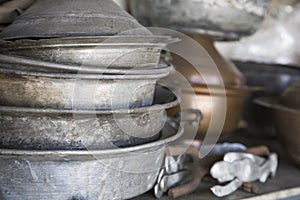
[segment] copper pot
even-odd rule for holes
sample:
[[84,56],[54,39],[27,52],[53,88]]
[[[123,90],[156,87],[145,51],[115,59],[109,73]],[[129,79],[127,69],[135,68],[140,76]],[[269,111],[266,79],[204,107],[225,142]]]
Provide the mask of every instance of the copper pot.
[[256,99],[255,102],[261,105],[272,109],[274,117],[274,121],[276,129],[277,136],[291,158],[296,164],[300,166],[300,106],[300,82],[297,81],[286,89],[280,97],[281,98],[264,98]]
[[[200,59],[201,54],[197,59],[201,61],[201,65],[204,66],[200,75],[196,69],[188,62],[180,57],[175,55],[172,56],[174,65],[177,71],[185,77],[192,86],[194,91],[187,91],[187,86],[181,86],[182,90],[181,96],[182,100],[182,105],[185,108],[198,108],[203,114],[203,120],[198,129],[198,133],[196,137],[200,139],[203,139],[207,132],[211,119],[212,113],[212,109],[216,109],[217,111],[223,106],[225,106],[221,100],[226,96],[227,104],[226,102],[227,110],[224,126],[221,135],[222,138],[229,136],[235,129],[240,118],[244,103],[247,97],[251,94],[252,90],[243,86],[245,82],[244,76],[242,74],[235,66],[232,62],[222,57],[214,47],[213,40],[207,37],[199,35],[191,35],[191,37],[204,47],[204,48],[213,60],[217,67],[222,77],[219,77],[208,69],[211,67],[212,62],[206,62],[207,59]],[[225,95],[221,85],[225,85]],[[186,133],[192,131],[187,126]],[[212,89],[210,94],[207,86]],[[206,83],[204,80],[205,76]]]
[[189,35],[202,46],[213,60],[214,63],[217,67],[222,77],[220,78],[210,71],[206,70],[211,67],[212,62],[205,62],[209,59],[201,59],[200,56],[196,59],[201,60],[201,64],[203,67],[201,72],[205,78],[209,82],[205,82],[203,78],[193,66],[188,62],[180,57],[176,55],[172,55],[173,63],[177,71],[181,73],[192,85],[198,84],[211,85],[219,85],[223,81],[225,86],[240,86],[245,84],[245,78],[243,75],[233,63],[220,55],[220,54],[217,50],[214,45],[214,41],[210,38],[205,36],[197,35]]
[[[203,120],[201,121],[201,125],[199,124],[196,137],[198,139],[203,139],[206,135],[211,121],[212,113],[212,109],[218,109],[220,105],[221,99],[225,97],[222,88],[218,87],[213,87],[211,93],[209,92],[208,88],[204,86],[199,85],[197,86],[193,86],[193,91],[185,89],[183,89],[181,95],[182,101],[181,107],[201,110],[203,116]],[[241,115],[246,98],[252,93],[252,89],[244,87],[225,87],[226,97],[226,103],[227,109],[223,129],[221,134],[221,138],[225,138],[229,136],[236,128]],[[186,132],[192,132],[192,127],[185,127]],[[172,114],[180,108],[178,107],[174,109],[172,111]],[[217,135],[219,133],[212,133]]]
[[283,92],[281,96],[280,101],[281,104],[286,106],[292,109],[299,110],[300,110],[300,81],[297,81],[292,84]]

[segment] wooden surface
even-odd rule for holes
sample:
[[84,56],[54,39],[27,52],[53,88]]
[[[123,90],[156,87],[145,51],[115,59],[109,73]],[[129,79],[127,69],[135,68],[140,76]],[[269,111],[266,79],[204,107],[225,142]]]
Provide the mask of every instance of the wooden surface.
[[[177,199],[180,200],[215,200],[219,199],[230,200],[247,199],[251,200],[270,199],[275,199],[300,200],[300,168],[295,166],[291,162],[287,157],[282,147],[278,142],[276,138],[265,137],[263,134],[259,135],[255,135],[251,134],[245,130],[239,130],[230,138],[225,141],[230,142],[235,142],[242,143],[249,147],[254,146],[263,145],[267,145],[271,151],[279,154],[279,166],[278,171],[275,178],[271,178],[264,184],[257,182],[260,188],[261,192],[259,195],[255,195],[238,190],[234,193],[226,197],[222,198],[217,198],[211,193],[209,189],[212,185],[206,183],[202,183],[199,187],[197,191],[191,194]],[[135,200],[154,200],[152,191],[148,193],[139,197],[132,199]],[[161,200],[169,200],[168,196],[164,196]]]

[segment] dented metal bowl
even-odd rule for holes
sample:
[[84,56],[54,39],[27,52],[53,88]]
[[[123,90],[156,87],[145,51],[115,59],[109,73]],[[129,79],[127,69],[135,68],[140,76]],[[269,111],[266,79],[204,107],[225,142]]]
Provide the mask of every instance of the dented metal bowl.
[[300,166],[300,139],[299,141],[300,133],[299,128],[300,114],[300,110],[291,108],[285,106],[280,103],[278,98],[261,97],[255,100],[256,103],[266,108],[270,109],[273,117],[273,121],[276,131],[276,135],[279,139],[281,143],[290,157],[296,164]]
[[300,88],[299,86],[300,82],[296,81],[289,86],[282,94],[280,97],[264,97],[256,99],[255,103],[266,108],[270,109],[273,116],[273,122],[276,129],[276,134],[287,152],[292,159],[296,164],[300,166],[300,124],[299,126],[300,118],[300,106],[299,97]]
[[[152,105],[156,81],[161,78],[166,76],[170,73],[166,72],[161,74],[129,75],[125,75],[86,74],[46,73],[32,72],[0,68],[0,104],[3,106],[14,106],[40,108],[67,109],[106,109],[129,108]],[[173,70],[172,65],[165,68],[170,72]]]
[[163,126],[166,120],[166,115],[165,110],[178,105],[177,97],[171,91],[162,88],[158,88],[155,95],[154,103],[152,106],[128,109],[102,110],[78,110],[42,109],[15,107],[10,107],[0,106],[0,148],[51,150],[58,149],[66,150],[79,149],[104,149],[128,146],[140,144],[152,141],[159,137],[159,133]]
[[42,200],[51,199],[100,199],[104,200],[119,199],[129,199],[144,193],[151,189],[154,185],[161,167],[163,163],[165,150],[167,145],[180,137],[184,130],[180,128],[177,130],[168,125],[163,131],[167,136],[155,142],[133,147],[112,150],[82,151],[32,151],[10,150],[0,149],[0,170],[1,174],[0,185],[0,198],[9,200],[14,199]]
[[272,97],[278,97],[288,86],[299,78],[300,74],[300,70],[293,66],[265,64],[249,62],[239,62],[235,61],[236,66],[238,67],[245,76],[247,80],[247,85],[250,87],[258,87],[262,89],[254,92],[248,100],[247,100],[243,116],[249,125],[252,130],[251,133],[256,134],[274,137],[276,136],[276,132],[274,124],[273,115],[271,110],[254,102],[254,100],[258,98],[267,96]]
[[194,33],[203,34],[225,39],[237,39],[241,36],[251,34],[257,30],[264,18],[269,0],[261,0],[259,1],[247,0],[240,1],[224,0],[149,0],[129,0],[132,14],[145,26],[157,26],[170,28],[189,33]]

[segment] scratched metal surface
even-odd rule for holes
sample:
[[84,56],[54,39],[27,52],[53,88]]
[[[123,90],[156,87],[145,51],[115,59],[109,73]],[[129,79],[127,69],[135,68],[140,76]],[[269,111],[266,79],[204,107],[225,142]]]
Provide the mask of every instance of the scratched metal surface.
[[144,193],[152,188],[154,184],[160,168],[163,162],[165,146],[182,136],[183,129],[179,128],[178,130],[170,126],[166,126],[163,131],[163,138],[155,142],[127,148],[95,151],[33,151],[11,150],[0,149],[0,200],[48,200],[52,199],[63,200],[94,200],[99,199],[103,200],[122,199],[128,199],[138,195]]
[[129,0],[132,14],[145,26],[154,26],[172,28],[178,30],[191,33],[196,33],[205,34],[218,37],[230,39],[237,39],[241,35],[248,35],[256,31],[263,19],[268,2],[268,0],[261,0],[257,1],[249,0],[238,1],[226,0],[218,1],[220,0],[188,0],[190,1],[182,0]]
[[178,105],[178,101],[173,93],[166,89],[158,88],[155,94],[154,105],[149,107],[144,107],[129,109],[101,110],[76,110],[68,109],[64,110],[58,109],[41,109],[13,107],[0,107],[0,148],[7,148],[34,149],[50,150],[59,149],[69,150],[90,148],[88,149],[103,149],[114,148],[117,146],[122,146],[135,145],[153,141],[159,136],[158,134],[164,125],[166,118],[164,110]]
[[[112,1],[108,0],[87,0],[83,1],[79,0],[38,0],[16,20],[0,34],[0,38],[6,39],[29,38],[61,37],[93,36],[104,36],[120,34],[120,33],[128,35],[151,35],[151,33],[141,25],[131,16]],[[139,30],[137,31],[131,31],[133,30]]]

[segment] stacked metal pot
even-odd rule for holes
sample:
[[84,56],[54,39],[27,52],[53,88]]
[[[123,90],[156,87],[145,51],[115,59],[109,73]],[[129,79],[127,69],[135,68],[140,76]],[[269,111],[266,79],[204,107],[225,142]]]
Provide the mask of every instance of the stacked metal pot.
[[51,199],[127,199],[143,193],[152,188],[163,161],[165,146],[179,137],[183,133],[179,128],[165,124],[166,120],[165,110],[178,104],[177,98],[169,90],[156,86],[157,80],[168,75],[174,69],[169,64],[159,63],[161,49],[172,40],[168,37],[153,36],[134,19],[110,0],[65,1],[55,0],[39,0],[0,34],[0,125],[0,199],[28,199],[32,200]]

